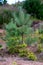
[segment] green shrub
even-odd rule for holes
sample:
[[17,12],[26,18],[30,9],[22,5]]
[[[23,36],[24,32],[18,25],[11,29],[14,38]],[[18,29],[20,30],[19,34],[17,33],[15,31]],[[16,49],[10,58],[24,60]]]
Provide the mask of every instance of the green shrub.
[[13,65],[18,65],[17,62],[13,62]]
[[22,44],[17,45],[18,48],[26,48],[27,46],[28,45],[24,43]]
[[37,47],[37,52],[39,52],[39,53],[43,51],[42,44],[38,44]]
[[18,44],[19,46],[18,39],[13,37],[13,38],[8,39],[7,44],[8,49],[9,53],[14,54],[14,53],[18,53],[18,46],[17,48]]
[[21,44],[13,45],[13,44],[8,47],[9,54],[10,53],[12,54],[17,53],[21,53],[23,50],[24,52],[27,45],[24,43],[25,44]]
[[0,45],[1,48],[3,46],[1,45]]
[[37,59],[36,55],[32,52],[31,53],[28,49],[24,48],[25,49],[19,49],[19,56],[22,57],[27,57],[27,59],[32,60],[37,60]]
[[33,36],[28,36],[25,40],[25,41],[28,45],[35,44],[33,43],[38,42],[38,37],[35,36],[31,37]]
[[29,50],[25,48],[23,49],[19,49],[19,56],[22,57],[27,57],[28,51]]
[[14,46],[10,46],[8,49],[9,53],[11,54],[18,53],[19,52],[18,48]]
[[37,60],[37,59],[36,55],[32,52],[29,52],[27,56],[28,59],[31,60]]
[[4,11],[2,8],[2,12],[0,14],[0,25],[3,25],[5,23],[9,23],[12,17],[13,17],[12,12],[12,11],[4,9]]
[[0,45],[0,50],[2,47],[2,45]]

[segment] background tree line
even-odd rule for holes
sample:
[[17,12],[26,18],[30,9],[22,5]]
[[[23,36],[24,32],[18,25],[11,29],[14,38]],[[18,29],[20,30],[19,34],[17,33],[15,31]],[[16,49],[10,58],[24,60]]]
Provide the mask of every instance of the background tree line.
[[23,7],[26,11],[28,13],[35,17],[37,17],[39,19],[43,20],[43,1],[41,0],[25,0],[23,3]]
[[[18,9],[17,8],[18,6],[21,6],[25,12],[26,11],[27,14],[29,14],[34,17],[39,19],[38,19],[43,20],[43,1],[40,0],[25,0],[26,1],[20,2],[10,5],[8,3],[7,6],[5,5],[5,7],[2,6],[0,6],[0,26],[1,24],[10,22],[10,18],[12,18],[13,16],[12,14],[14,11],[18,11]],[[4,3],[7,3],[7,0],[4,0]],[[8,8],[7,10],[6,8]],[[2,10],[1,7],[2,7]],[[7,6],[9,6],[7,7]],[[5,8],[5,9],[4,8]],[[9,9],[10,8],[10,9]]]

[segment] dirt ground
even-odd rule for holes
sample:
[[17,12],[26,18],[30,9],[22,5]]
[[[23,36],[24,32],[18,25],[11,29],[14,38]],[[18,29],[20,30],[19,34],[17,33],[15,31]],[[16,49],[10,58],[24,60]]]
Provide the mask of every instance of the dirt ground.
[[22,58],[14,57],[0,57],[0,65],[43,65],[43,62],[38,62],[34,61],[24,60]]
[[[33,61],[25,60],[21,58],[17,57],[9,57],[11,56],[5,57],[1,57],[0,55],[0,65],[43,65],[43,62]],[[4,41],[0,39],[0,44],[4,45],[3,46],[4,49],[6,46],[5,42],[2,42]]]
[[[0,65],[43,65],[43,62],[33,61],[25,60],[21,58],[17,57],[10,57],[12,56],[6,57],[1,57],[0,55]],[[4,41],[0,39],[0,44],[3,45],[3,49],[4,47],[5,49],[6,45]],[[3,31],[2,30],[2,32],[3,32]]]

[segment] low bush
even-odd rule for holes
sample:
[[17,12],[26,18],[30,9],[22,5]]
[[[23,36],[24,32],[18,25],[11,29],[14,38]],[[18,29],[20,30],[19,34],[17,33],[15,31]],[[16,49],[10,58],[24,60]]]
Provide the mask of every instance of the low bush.
[[25,49],[19,49],[19,56],[22,57],[27,57],[28,51],[29,53],[28,49],[24,48]]
[[16,53],[21,57],[27,57],[27,59],[32,60],[37,60],[37,59],[36,55],[32,52],[31,53],[29,49],[27,49],[27,44],[23,43],[25,44],[19,44],[15,46],[13,45],[8,48],[10,54],[12,54]]
[[19,56],[22,57],[27,57],[27,59],[32,60],[37,60],[37,56],[32,52],[30,52],[30,50],[26,48],[22,47],[24,48],[19,49]]
[[12,46],[8,48],[8,52],[11,54],[18,53],[19,51],[16,47]]
[[13,65],[19,65],[15,62],[13,62]]
[[21,52],[23,48],[23,52],[27,46],[27,44],[23,43],[25,44],[17,44],[16,46],[14,45],[10,45],[8,48],[9,53],[13,54],[16,53],[20,53],[20,50]]
[[18,48],[26,48],[27,46],[28,45],[24,43],[22,44],[17,45]]
[[43,51],[42,44],[38,44],[37,47],[37,52],[39,52],[39,53]]
[[32,52],[31,52],[27,49],[20,49],[19,52],[19,56],[22,57],[27,57],[27,59],[35,61],[33,60],[37,60],[37,56]]
[[29,52],[27,56],[28,59],[31,60],[37,60],[37,59],[36,55],[32,52]]

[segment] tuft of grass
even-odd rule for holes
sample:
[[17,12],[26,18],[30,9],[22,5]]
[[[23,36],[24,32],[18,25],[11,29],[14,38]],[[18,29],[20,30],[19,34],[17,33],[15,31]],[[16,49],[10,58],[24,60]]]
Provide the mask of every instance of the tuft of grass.
[[19,65],[14,61],[12,65]]

